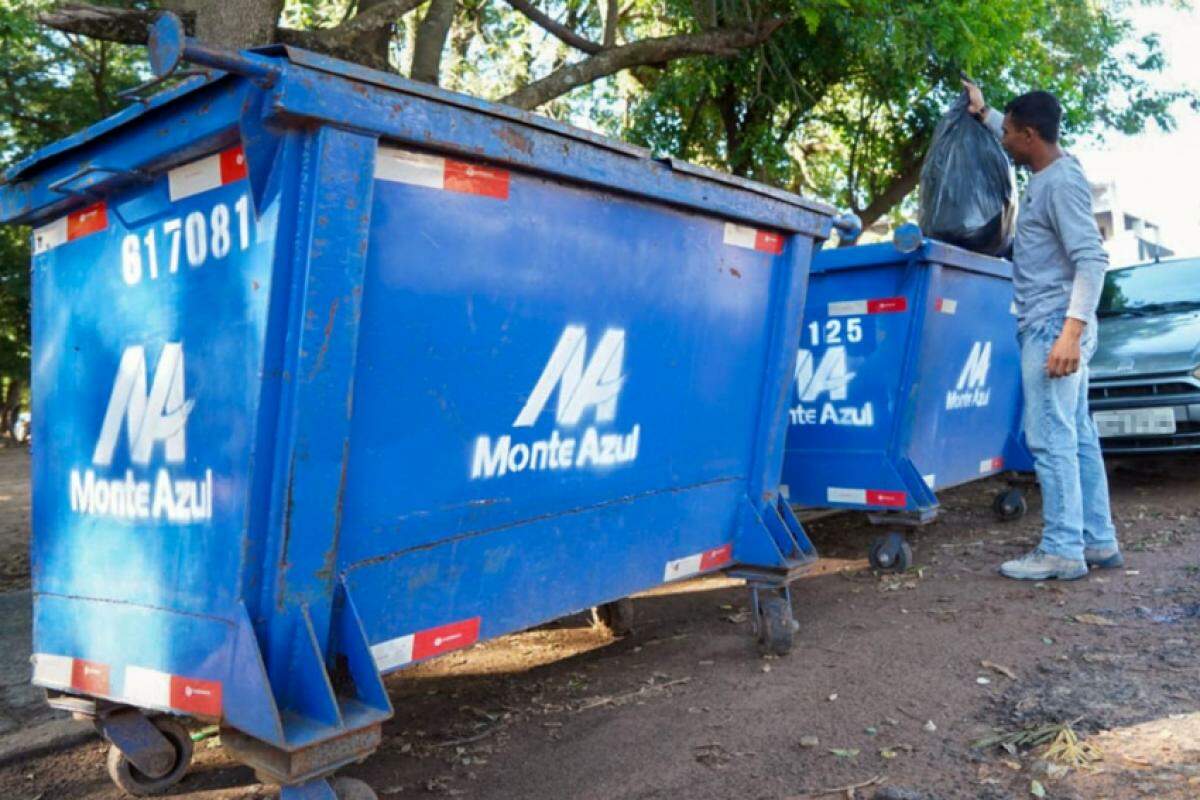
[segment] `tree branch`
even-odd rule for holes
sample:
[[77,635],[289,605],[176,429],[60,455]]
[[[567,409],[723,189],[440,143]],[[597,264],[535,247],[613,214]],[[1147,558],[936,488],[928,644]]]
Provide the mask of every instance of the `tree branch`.
[[[162,12],[121,9],[113,7],[92,5],[87,3],[65,3],[38,14],[38,22],[63,32],[78,34],[96,39],[134,45],[143,45],[147,42],[149,28]],[[189,35],[194,33],[195,13],[183,12],[180,16]]]
[[414,44],[410,77],[415,80],[438,85],[439,83],[441,58],[458,5],[458,0],[431,0],[425,15],[418,28]]
[[861,220],[864,230],[902,201],[916,188],[919,180],[920,172],[929,137],[922,137],[910,141],[905,145],[900,166],[895,175],[887,184],[881,192],[874,196],[868,205],[863,209],[856,211]]
[[745,48],[761,43],[785,23],[786,19],[770,19],[753,28],[728,28],[711,30],[693,34],[684,34],[646,39],[604,50],[581,61],[561,68],[538,80],[502,98],[501,102],[525,109],[533,109],[578,87],[631,67],[665,63],[676,59],[698,55],[731,56]]
[[284,44],[312,50],[331,56],[377,69],[389,70],[386,49],[364,48],[364,36],[385,28],[407,13],[421,5],[426,0],[384,0],[362,10],[349,20],[335,27],[304,31],[280,27],[276,31],[276,40]]
[[604,0],[604,17],[603,46],[606,48],[612,48],[616,43],[617,27],[619,19],[619,11],[618,0]]
[[505,0],[509,5],[548,32],[568,45],[589,54],[597,54],[603,49],[602,45],[580,35],[568,27],[558,22],[532,4],[529,0]]

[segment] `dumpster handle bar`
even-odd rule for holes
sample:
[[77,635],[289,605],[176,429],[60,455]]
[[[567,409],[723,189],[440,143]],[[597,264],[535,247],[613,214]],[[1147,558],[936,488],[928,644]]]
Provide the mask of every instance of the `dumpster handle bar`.
[[160,80],[173,74],[183,60],[207,67],[243,75],[265,88],[272,87],[282,73],[282,68],[268,59],[242,52],[236,52],[206,45],[191,37],[187,37],[181,20],[175,13],[165,12],[160,14],[150,29],[148,45],[152,70]]
[[96,173],[104,173],[117,176],[123,176],[135,180],[141,180],[145,178],[145,174],[139,170],[99,166],[99,165],[90,164],[82,167],[68,175],[51,183],[48,187],[51,191],[70,196],[90,196],[89,186],[73,188],[71,184],[89,175]]

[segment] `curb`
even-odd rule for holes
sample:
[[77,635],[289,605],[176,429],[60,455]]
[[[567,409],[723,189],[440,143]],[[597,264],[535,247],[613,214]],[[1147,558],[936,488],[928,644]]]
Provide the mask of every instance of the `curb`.
[[61,751],[98,737],[94,725],[88,720],[76,720],[67,718],[48,721],[27,729],[5,735],[0,737],[0,767],[5,767],[14,763]]

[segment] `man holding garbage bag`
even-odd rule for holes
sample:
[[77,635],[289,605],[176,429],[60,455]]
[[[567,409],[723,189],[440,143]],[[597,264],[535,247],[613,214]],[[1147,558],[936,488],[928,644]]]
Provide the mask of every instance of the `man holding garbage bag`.
[[1087,406],[1087,365],[1096,347],[1096,312],[1108,262],[1093,215],[1091,189],[1078,161],[1062,150],[1058,143],[1062,109],[1055,96],[1043,91],[1029,92],[1008,103],[1003,114],[988,107],[978,86],[964,79],[969,98],[968,111],[994,133],[1015,163],[1032,171],[1020,204],[1012,261],[1021,354],[1025,433],[1042,490],[1044,523],[1042,541],[1034,551],[1000,566],[1004,576],[1019,580],[1077,579],[1086,575],[1089,567],[1114,568],[1123,563],[1111,517],[1107,480],[1095,426]]

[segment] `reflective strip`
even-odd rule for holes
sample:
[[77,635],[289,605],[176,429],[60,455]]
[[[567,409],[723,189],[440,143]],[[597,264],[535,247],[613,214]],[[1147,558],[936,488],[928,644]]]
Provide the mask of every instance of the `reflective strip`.
[[907,301],[905,297],[893,297],[891,298],[883,298],[833,302],[828,304],[828,316],[851,316],[871,314],[903,312],[907,310]]
[[1017,316],[1019,312],[1016,304],[1014,299],[1010,305],[1010,312],[1012,315]]
[[979,468],[980,474],[989,472],[998,471],[1003,468],[1004,462],[1002,457],[993,457],[995,458],[985,459],[980,462]]
[[108,665],[76,658],[74,659],[71,684],[73,689],[90,695],[107,696],[110,692],[109,669]]
[[34,255],[43,253],[67,242],[67,218],[63,217],[44,226],[34,229],[32,249]]
[[33,659],[33,682],[38,685],[76,691],[91,695],[108,696],[110,692],[109,666],[102,663],[64,656],[47,654],[34,654]]
[[241,144],[168,171],[168,186],[169,198],[173,202],[247,178],[247,170],[246,161]]
[[956,300],[948,298],[938,298],[936,302],[936,310],[941,313],[952,315],[956,314],[957,306]]
[[33,673],[32,682],[38,685],[66,689],[70,689],[72,685],[73,666],[74,658],[65,656],[46,654],[34,654],[32,658],[33,662]]
[[40,254],[66,243],[82,238],[90,234],[106,230],[107,226],[107,210],[104,202],[100,202],[76,211],[34,230],[32,247],[34,255]]
[[220,682],[176,675],[136,666],[130,666],[125,669],[123,690],[121,699],[140,707],[177,710],[198,716],[218,718],[222,717],[222,686]]
[[724,228],[724,243],[726,244],[778,255],[782,253],[784,237],[779,234],[733,223],[726,222]]
[[506,170],[389,147],[378,147],[376,156],[375,177],[379,179],[438,189],[503,199],[507,199],[509,194],[510,173]]
[[928,488],[933,489],[935,485],[936,481],[936,476],[933,474],[929,474],[922,477],[924,482]]
[[135,666],[127,666],[124,674],[123,699],[133,705],[147,708],[170,709],[170,695],[171,675],[167,673]]
[[679,559],[667,562],[664,571],[664,583],[689,577],[718,568],[732,561],[732,543]]
[[827,487],[827,502],[868,506],[903,507],[906,503],[906,493],[897,491],[835,487]]
[[400,637],[373,645],[370,650],[380,672],[385,671],[410,663],[469,646],[478,641],[481,621],[479,616]]

